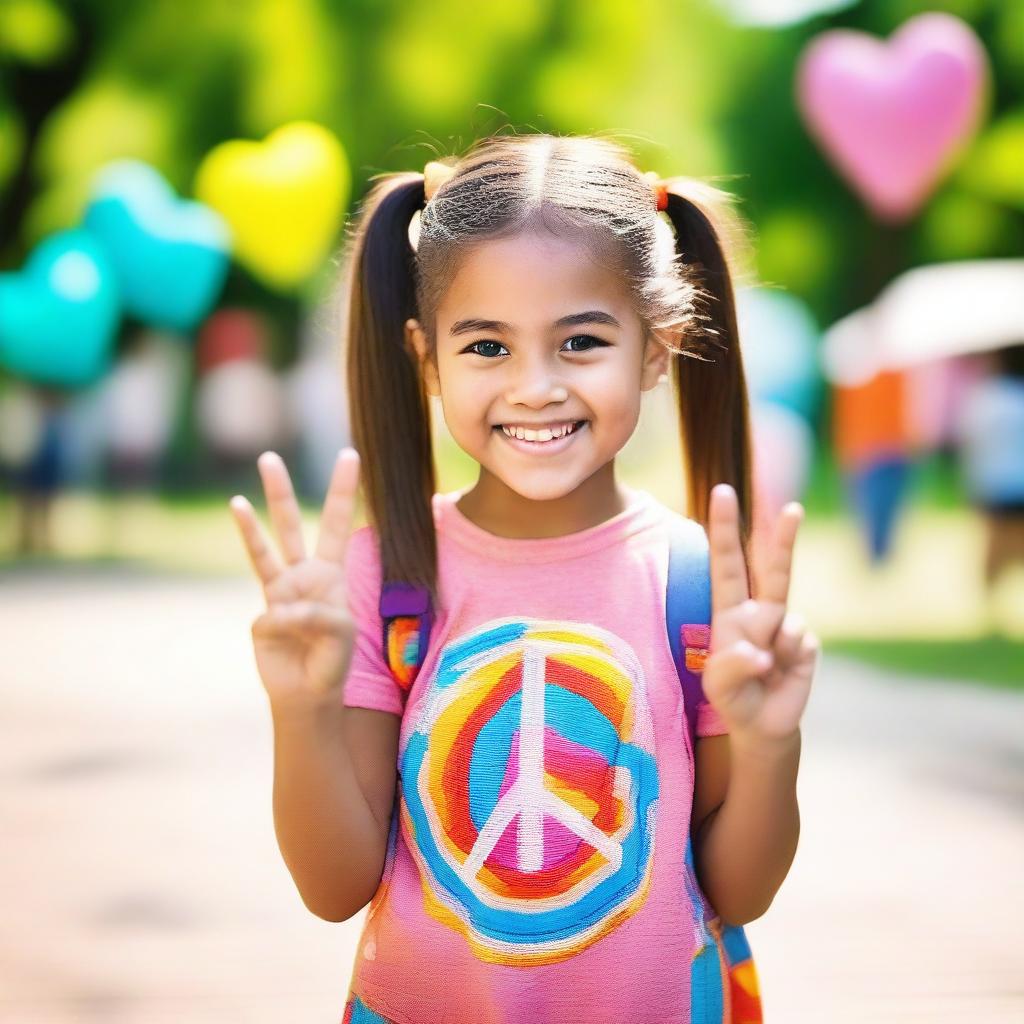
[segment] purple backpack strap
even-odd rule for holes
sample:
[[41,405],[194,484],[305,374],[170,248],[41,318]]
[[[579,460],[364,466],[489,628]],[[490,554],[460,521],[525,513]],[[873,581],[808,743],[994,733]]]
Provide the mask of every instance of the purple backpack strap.
[[384,659],[396,681],[407,695],[425,658],[434,617],[428,589],[424,586],[395,581],[384,583],[380,591],[379,611],[382,622],[382,650]]

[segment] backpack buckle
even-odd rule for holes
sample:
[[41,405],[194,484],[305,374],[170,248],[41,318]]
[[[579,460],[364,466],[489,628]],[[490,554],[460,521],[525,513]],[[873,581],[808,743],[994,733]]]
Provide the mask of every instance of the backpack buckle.
[[426,587],[399,582],[389,582],[382,586],[379,604],[379,612],[382,620],[399,616],[420,616],[427,612],[429,604],[429,595]]

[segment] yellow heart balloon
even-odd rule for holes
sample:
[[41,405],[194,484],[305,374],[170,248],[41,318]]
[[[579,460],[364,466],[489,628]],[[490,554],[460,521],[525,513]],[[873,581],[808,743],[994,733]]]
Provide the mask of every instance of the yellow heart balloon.
[[321,266],[335,240],[351,189],[351,176],[347,157],[339,140],[325,128],[312,122],[295,122],[276,129],[262,143],[236,139],[218,145],[205,156],[196,174],[195,197],[220,213],[232,228],[234,257],[267,284],[283,291],[304,282]]

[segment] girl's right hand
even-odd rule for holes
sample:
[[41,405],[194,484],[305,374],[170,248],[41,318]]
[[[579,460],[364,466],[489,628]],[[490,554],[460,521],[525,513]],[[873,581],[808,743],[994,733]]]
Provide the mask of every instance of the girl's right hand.
[[269,512],[281,555],[272,548],[250,502],[240,494],[231,499],[229,506],[266,599],[266,610],[254,620],[251,631],[259,674],[274,708],[308,707],[334,701],[347,674],[355,633],[346,598],[345,553],[351,530],[359,470],[359,455],[353,447],[342,448],[336,461],[322,513],[319,536],[313,556],[306,555],[300,512],[286,466],[278,453],[264,452],[257,461]]

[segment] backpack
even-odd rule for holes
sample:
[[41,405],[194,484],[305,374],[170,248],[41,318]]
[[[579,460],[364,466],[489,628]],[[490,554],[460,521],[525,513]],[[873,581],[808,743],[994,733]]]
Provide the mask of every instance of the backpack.
[[[701,908],[701,920],[695,922],[703,943],[691,964],[691,1024],[759,1024],[763,1021],[757,973],[742,925],[723,925],[698,885],[689,835],[686,847],[686,883],[694,906]],[[666,605],[666,620],[670,647],[682,687],[690,750],[694,751],[698,706],[706,701],[700,677],[709,650],[711,606],[708,538],[702,526],[693,520],[672,521]],[[382,647],[389,669],[406,696],[426,655],[434,617],[427,588],[399,582],[384,583],[378,604],[382,623]]]

